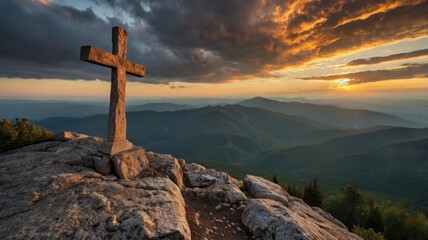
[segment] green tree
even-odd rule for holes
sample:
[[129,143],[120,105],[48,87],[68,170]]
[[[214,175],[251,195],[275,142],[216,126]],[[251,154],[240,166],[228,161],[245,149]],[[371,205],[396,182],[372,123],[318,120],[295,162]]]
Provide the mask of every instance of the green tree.
[[3,119],[0,123],[0,152],[3,152],[23,147],[29,145],[50,140],[53,139],[53,134],[50,130],[41,129],[28,121],[26,118],[17,118],[13,125],[9,120]]
[[11,144],[17,137],[17,133],[14,128],[13,124],[8,120],[3,119],[3,120],[0,124],[0,152],[3,152],[11,148]]
[[405,221],[408,218],[407,211],[402,204],[385,204],[383,207],[382,213],[382,217],[384,224],[384,236],[388,239],[390,240],[394,240],[405,239],[404,226]]
[[272,182],[278,184],[278,181],[276,175],[273,175],[273,179]]
[[295,197],[302,198],[302,193],[301,189],[294,185],[291,185],[289,184],[286,191],[291,195]]
[[354,225],[361,225],[362,222],[363,224],[364,206],[364,200],[363,196],[358,190],[355,186],[348,185],[343,188],[342,188],[341,192],[344,198],[343,199],[344,209],[345,213],[345,217],[344,224],[350,227],[348,228],[350,228]]
[[408,217],[404,224],[403,229],[406,234],[406,239],[419,240],[428,239],[428,220],[426,216],[420,213],[415,213]]
[[350,185],[346,185],[341,189],[340,193],[335,195],[331,196],[324,200],[323,205],[323,209],[332,214],[336,218],[343,222],[347,227],[351,229],[355,225],[363,226],[365,221],[364,217],[365,209],[365,200],[363,196],[356,187]]
[[381,213],[378,207],[374,203],[369,206],[369,207],[365,224],[366,227],[374,228],[372,229],[377,232],[382,232],[383,230],[383,223]]
[[303,191],[303,201],[309,205],[312,206],[320,207],[322,203],[323,199],[323,195],[319,188],[316,177],[315,179],[306,186]]
[[358,226],[354,226],[352,230],[352,232],[353,232],[365,240],[382,240],[386,239],[381,235],[383,234],[376,232],[371,228],[367,229],[362,228]]
[[366,198],[354,187],[349,185],[342,188],[340,193],[327,197],[323,202],[323,209],[330,213],[336,218],[350,228],[354,226],[353,231],[364,239],[379,239],[377,235],[382,235],[385,239],[392,240],[417,240],[428,239],[428,219],[424,214],[411,212],[403,203],[398,203],[384,202],[380,204]]

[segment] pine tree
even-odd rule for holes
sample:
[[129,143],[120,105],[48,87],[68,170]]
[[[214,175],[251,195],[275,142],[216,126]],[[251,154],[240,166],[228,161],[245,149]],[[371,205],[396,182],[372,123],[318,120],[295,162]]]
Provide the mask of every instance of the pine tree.
[[273,175],[273,181],[271,182],[278,184],[278,181],[276,175]]
[[294,185],[292,185],[288,184],[286,191],[292,196],[300,198],[302,198],[302,193],[301,189],[300,189]]
[[370,206],[366,222],[366,225],[371,228],[373,228],[374,231],[379,232],[383,231],[383,225],[381,213],[378,208],[377,206]]
[[316,178],[304,188],[303,193],[303,198],[304,202],[311,206],[320,207],[322,203],[323,198],[323,194],[322,193],[319,189],[319,187],[317,183],[317,179]]

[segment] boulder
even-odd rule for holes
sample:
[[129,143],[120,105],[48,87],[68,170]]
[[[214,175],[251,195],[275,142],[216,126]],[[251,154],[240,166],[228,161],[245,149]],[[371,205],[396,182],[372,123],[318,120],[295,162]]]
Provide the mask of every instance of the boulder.
[[361,239],[357,235],[350,233],[348,229],[339,221],[329,214],[318,208],[312,208],[306,204],[300,199],[289,195],[282,187],[270,181],[260,177],[248,175],[244,180],[244,184],[250,194],[257,199],[250,199],[242,215],[242,222],[257,236],[263,239],[346,239]]
[[270,181],[258,176],[247,175],[244,180],[244,184],[246,188],[251,195],[256,198],[265,198],[274,200],[279,201],[287,207],[290,196],[282,187]]
[[112,162],[110,158],[111,157],[107,155],[97,156],[95,155],[91,158],[93,158],[93,162],[94,168],[97,172],[103,175],[108,175],[112,170]]
[[208,169],[196,163],[190,164],[185,164],[185,175],[189,182],[192,187],[206,187],[211,185],[215,183],[233,184],[238,187],[242,187],[242,183],[224,172],[220,172],[212,169]]
[[296,239],[309,240],[320,239],[343,240],[361,240],[361,238],[345,229],[321,215],[305,204],[300,201],[289,201],[289,207],[283,205],[281,202],[269,199],[250,199],[242,215],[242,221],[256,237],[266,240],[270,239],[274,240],[292,240]]
[[143,169],[149,166],[149,163],[146,157],[144,148],[138,147],[133,147],[132,149],[125,151],[116,154],[111,157],[112,161],[115,171],[119,178],[126,179],[131,179],[135,177],[140,174]]
[[248,200],[246,196],[236,185],[230,184],[220,183],[216,183],[204,188],[187,188],[186,191],[193,193],[195,197],[202,198],[206,198],[221,202],[236,203]]
[[184,162],[177,159],[168,154],[160,154],[151,152],[147,152],[146,155],[149,162],[149,166],[155,170],[155,171],[160,172],[164,174],[169,178],[181,189],[182,189],[184,185],[183,182],[183,171],[181,165]]
[[83,138],[87,138],[88,136],[88,135],[76,133],[77,132],[64,131],[62,132],[60,132],[56,133],[54,137],[55,141],[65,141],[77,139]]
[[[187,239],[191,239],[190,230],[186,220],[185,204],[179,188],[167,178],[149,178],[129,180],[118,179],[111,175],[103,176],[91,169],[84,167],[81,160],[80,165],[76,165],[68,156],[72,151],[57,152],[58,149],[66,149],[71,146],[69,143],[77,140],[71,140],[50,148],[43,152],[37,151],[33,152],[25,151],[0,156],[0,239]],[[75,144],[74,155],[88,154],[84,147]]]
[[247,198],[244,193],[239,189],[242,187],[242,183],[227,174],[223,172],[219,172],[212,169],[208,169],[198,164],[193,163],[191,164],[186,164],[184,168],[185,169],[184,174],[190,186],[187,190],[189,192],[193,192],[194,195],[198,197],[207,197],[214,200],[226,202],[235,203],[246,200]]

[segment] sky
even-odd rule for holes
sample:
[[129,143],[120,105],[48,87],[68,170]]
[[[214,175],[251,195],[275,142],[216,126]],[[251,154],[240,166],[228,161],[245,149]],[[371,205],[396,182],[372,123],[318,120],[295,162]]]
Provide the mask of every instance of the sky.
[[176,97],[244,97],[248,96],[369,97],[428,98],[428,1],[414,0],[302,0],[298,1],[272,0],[105,0],[1,0],[0,5],[0,23],[2,35],[0,39],[0,98],[75,98],[108,96],[110,91],[110,69],[79,61],[80,45],[90,45],[111,51],[111,28],[118,25],[128,31],[127,59],[145,66],[148,74],[144,79],[127,75],[127,96],[149,98]]

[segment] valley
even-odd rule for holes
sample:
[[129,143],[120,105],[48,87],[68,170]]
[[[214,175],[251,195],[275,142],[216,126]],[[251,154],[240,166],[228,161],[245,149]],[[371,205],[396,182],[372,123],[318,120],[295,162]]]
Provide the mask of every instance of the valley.
[[[246,107],[241,104],[249,105],[250,100],[234,105],[213,106],[173,111],[177,107],[190,108],[190,105],[178,105],[162,104],[169,110],[161,111],[128,111],[127,115],[128,123],[127,136],[134,144],[143,146],[148,150],[158,152],[167,152],[191,162],[202,163],[210,167],[225,170],[237,177],[244,173],[252,173],[270,177],[275,174],[285,183],[302,184],[316,177],[322,186],[326,186],[326,190],[337,189],[346,184],[357,185],[361,190],[377,196],[408,201],[412,205],[425,210],[428,205],[428,179],[425,175],[428,170],[428,128],[411,128],[405,126],[412,123],[389,114],[363,110],[347,109],[315,104],[307,105],[291,104],[255,98],[258,107]],[[107,119],[106,113],[81,118],[53,117],[36,122],[41,126],[57,131],[74,131],[104,137]],[[317,113],[312,118],[304,117],[311,112]],[[343,121],[338,127],[336,122],[342,118],[350,121]],[[355,126],[352,119],[360,123],[359,127],[348,127]],[[291,115],[280,113],[290,111]],[[393,123],[404,126],[392,126]]]

